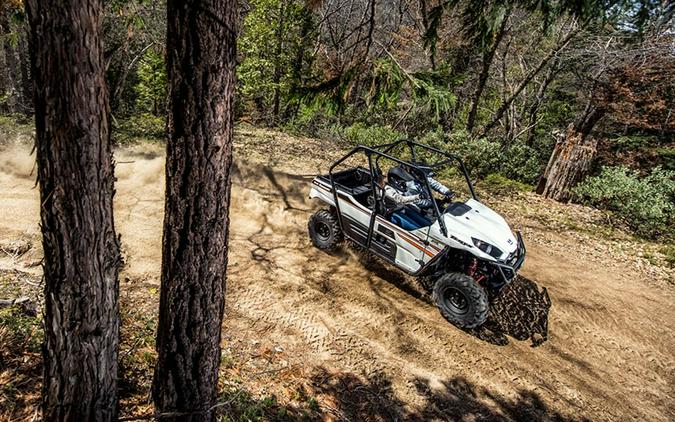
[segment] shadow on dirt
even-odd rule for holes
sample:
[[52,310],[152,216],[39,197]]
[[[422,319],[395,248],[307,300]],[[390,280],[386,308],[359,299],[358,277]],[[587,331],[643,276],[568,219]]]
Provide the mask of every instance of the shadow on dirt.
[[461,377],[456,377],[442,381],[433,387],[428,379],[417,378],[412,381],[414,387],[423,399],[423,403],[419,403],[413,410],[393,392],[391,381],[384,375],[375,376],[365,380],[350,373],[330,373],[321,367],[311,379],[315,392],[322,402],[333,403],[332,409],[323,410],[338,420],[402,420],[411,421],[434,420],[488,420],[492,421],[521,420],[573,421],[586,420],[576,415],[565,415],[550,408],[536,392],[522,389],[516,391],[514,395],[506,397],[474,384]]
[[548,337],[548,316],[551,305],[551,301],[546,288],[540,289],[535,282],[519,275],[511,284],[503,289],[500,295],[492,300],[490,306],[490,313],[486,322],[480,327],[467,331],[478,338],[495,345],[505,345],[509,343],[508,336],[521,341],[530,340],[532,347],[536,347],[544,343]]
[[[457,421],[461,420],[482,421],[548,421],[555,422],[590,421],[585,417],[574,414],[565,414],[553,409],[534,391],[520,389],[507,397],[472,383],[460,376],[438,382],[432,388],[430,380],[419,378],[410,381],[422,400],[413,406],[398,397],[393,390],[391,380],[382,373],[366,379],[348,372],[332,372],[322,367],[315,369],[307,384],[296,391],[294,403],[280,403],[274,395],[260,398],[243,388],[222,391],[219,399],[220,405],[217,411],[217,418],[230,421],[264,420],[269,421],[419,421],[436,420]],[[125,420],[135,420],[132,416]]]
[[[522,341],[530,340],[532,347],[538,347],[548,339],[548,316],[551,305],[551,301],[546,288],[541,289],[535,282],[519,275],[511,284],[503,289],[500,295],[491,300],[490,311],[487,320],[482,326],[464,331],[482,340],[495,345],[509,345],[509,337]],[[421,285],[415,285],[409,277],[372,257],[365,256],[358,261],[367,269],[406,293],[435,307],[429,294],[424,291]]]
[[[533,347],[543,344],[548,338],[548,315],[551,304],[546,288],[542,289],[532,280],[520,276],[502,290],[501,294],[491,301],[490,313],[485,324],[478,328],[464,331],[482,340],[495,345],[508,345],[509,337],[521,341],[530,340]],[[307,199],[307,184],[312,177],[276,171],[267,166],[240,165],[234,168],[235,182],[255,191],[267,204],[278,204],[283,206],[283,211],[295,215],[312,212]],[[283,227],[273,226],[265,213],[261,211],[260,230],[247,239],[253,247],[250,257],[270,269],[278,267],[272,252],[278,249],[292,249],[288,238],[306,238],[305,226],[288,225]],[[407,276],[400,271],[365,252],[354,244],[347,244],[343,250],[330,254],[340,258],[339,265],[347,263],[344,252],[348,249],[356,252],[358,263],[371,273],[410,296],[434,306],[427,289],[417,280]],[[285,237],[276,239],[264,234],[271,231],[280,234],[279,230],[284,230]],[[305,243],[296,247],[299,253],[306,255]],[[371,283],[371,289],[386,301],[385,297],[380,296],[376,283]],[[327,291],[330,285],[323,279],[321,291]],[[389,312],[394,312],[396,305],[387,303]],[[336,268],[331,268],[326,274],[334,273]],[[248,180],[256,180],[256,183],[244,183]]]

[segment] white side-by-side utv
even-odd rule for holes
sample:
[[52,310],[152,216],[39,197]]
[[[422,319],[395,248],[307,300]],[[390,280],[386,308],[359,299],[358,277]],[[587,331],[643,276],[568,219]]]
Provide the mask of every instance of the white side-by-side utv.
[[[514,234],[502,217],[478,200],[464,163],[457,157],[432,147],[409,140],[402,140],[393,143],[375,146],[358,146],[332,165],[328,174],[317,176],[312,182],[310,197],[322,200],[328,206],[312,214],[308,226],[311,239],[316,248],[328,251],[336,249],[345,238],[412,276],[422,277],[442,315],[451,323],[464,328],[474,328],[484,323],[488,314],[489,300],[514,279],[525,258],[525,247],[520,233]],[[385,167],[401,167],[414,177],[422,188],[424,197],[433,198],[423,220],[429,222],[414,228],[404,225],[397,217],[413,211],[414,204],[399,205],[388,203],[380,181]],[[447,194],[444,199],[434,199],[427,175],[432,171],[436,173],[452,165],[468,184],[469,200],[459,201]],[[343,169],[350,158],[354,161],[360,157],[363,164]]]

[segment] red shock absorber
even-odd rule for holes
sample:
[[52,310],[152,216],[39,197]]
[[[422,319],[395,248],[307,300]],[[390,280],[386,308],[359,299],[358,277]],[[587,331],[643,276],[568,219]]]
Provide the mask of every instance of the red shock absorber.
[[467,274],[471,277],[479,284],[486,278],[486,276],[482,274],[476,274],[477,270],[478,263],[476,258],[473,258],[468,268]]
[[475,273],[477,269],[477,259],[473,258],[470,265],[469,265],[467,273],[469,276],[474,277]]

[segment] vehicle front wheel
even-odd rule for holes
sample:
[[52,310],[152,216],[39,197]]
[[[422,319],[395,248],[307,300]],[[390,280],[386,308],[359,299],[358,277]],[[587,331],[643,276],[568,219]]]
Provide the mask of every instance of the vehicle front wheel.
[[488,298],[484,289],[477,284],[474,279],[467,275],[459,273],[450,273],[442,276],[435,281],[433,289],[433,300],[446,320],[457,326],[464,328],[474,328],[483,324],[487,318],[488,312]]
[[336,249],[343,240],[343,236],[336,215],[332,212],[326,209],[322,209],[313,214],[310,218],[308,225],[309,235],[314,245],[321,250],[332,251]]

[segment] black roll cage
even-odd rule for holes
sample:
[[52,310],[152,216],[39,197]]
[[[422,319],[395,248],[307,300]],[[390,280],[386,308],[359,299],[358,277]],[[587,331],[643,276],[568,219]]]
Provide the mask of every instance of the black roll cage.
[[[415,163],[402,160],[389,154],[391,150],[401,145],[407,145],[410,150],[413,161],[417,160],[416,147],[443,156],[445,160],[423,167],[428,168],[437,168],[455,161],[459,164],[473,198],[478,200],[468,172],[462,160],[458,157],[433,147],[407,139],[403,139],[395,142],[370,147],[359,144],[344,156],[332,164],[329,170],[329,176],[339,224],[343,230],[341,212],[339,208],[338,195],[334,178],[334,169],[350,157],[362,151],[368,159],[369,170],[371,179],[371,191],[375,200],[373,206],[366,243],[366,249],[370,248],[375,220],[378,209],[383,209],[383,199],[376,194],[375,179],[375,169],[379,169],[379,159],[384,158],[409,167],[416,170],[420,174],[424,174],[424,169]],[[436,201],[431,201],[442,232],[445,236],[449,235]],[[421,177],[422,182],[430,195],[432,191],[426,177]],[[375,163],[372,162],[375,155]]]

